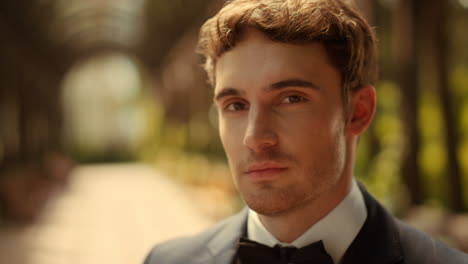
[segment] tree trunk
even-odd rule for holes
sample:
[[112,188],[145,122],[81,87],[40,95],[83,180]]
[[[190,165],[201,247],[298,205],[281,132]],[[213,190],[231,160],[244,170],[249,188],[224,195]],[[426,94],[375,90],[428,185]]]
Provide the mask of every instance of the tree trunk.
[[437,76],[437,89],[440,99],[443,122],[445,130],[445,145],[447,156],[448,188],[449,204],[450,209],[460,212],[465,208],[462,195],[463,191],[462,187],[461,170],[457,155],[457,146],[459,142],[457,132],[457,124],[452,111],[454,110],[453,101],[451,96],[448,78],[447,47],[450,41],[447,35],[446,29],[448,12],[448,1],[429,1],[427,21],[432,23],[426,28],[431,28],[432,36],[434,40],[433,52],[434,56],[434,64],[436,68]]
[[394,14],[393,23],[395,42],[395,61],[397,69],[397,78],[401,92],[401,114],[404,132],[404,144],[405,148],[402,155],[401,174],[409,192],[409,201],[410,205],[417,205],[422,203],[423,199],[423,195],[421,186],[420,171],[418,164],[418,152],[420,145],[420,140],[418,136],[418,128],[417,123],[419,94],[417,72],[417,66],[416,45],[417,37],[415,36],[417,31],[416,24],[416,15],[415,0],[400,0]]

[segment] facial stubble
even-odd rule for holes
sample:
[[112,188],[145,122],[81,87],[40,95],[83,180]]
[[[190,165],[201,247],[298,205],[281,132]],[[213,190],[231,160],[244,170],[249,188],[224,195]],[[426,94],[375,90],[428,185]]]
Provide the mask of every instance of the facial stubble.
[[[273,157],[288,157],[287,162],[297,168],[302,168],[302,170],[288,173],[296,173],[305,176],[306,183],[302,184],[294,180],[288,183],[288,179],[279,179],[279,182],[274,181],[270,182],[252,183],[246,179],[242,179],[242,175],[236,175],[236,186],[246,204],[253,210],[260,214],[268,216],[275,216],[292,212],[314,202],[325,192],[331,189],[336,185],[343,168],[342,145],[339,138],[335,138],[336,146],[331,147],[334,151],[324,151],[317,156],[328,157],[324,160],[315,160],[314,164],[303,167],[298,160],[294,159],[291,155],[287,155],[283,153],[271,153],[266,155]],[[286,175],[280,177],[292,177],[299,178],[295,175]],[[322,164],[329,164],[330,166],[322,166]],[[304,188],[305,185],[311,188]]]

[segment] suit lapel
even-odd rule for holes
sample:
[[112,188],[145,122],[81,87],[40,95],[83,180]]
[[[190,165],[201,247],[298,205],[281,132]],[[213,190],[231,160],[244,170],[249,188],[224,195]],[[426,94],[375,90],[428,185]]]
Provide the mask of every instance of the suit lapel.
[[211,257],[209,261],[203,263],[232,263],[237,250],[237,244],[241,236],[246,235],[246,227],[248,211],[246,207],[241,212],[229,219],[224,228],[213,237],[210,241],[207,246],[209,253]]
[[375,199],[360,185],[362,191],[368,212],[368,216],[361,230],[346,252],[342,260],[342,264],[353,264],[357,263],[364,264],[391,264],[402,263],[403,255],[397,228],[395,221]]

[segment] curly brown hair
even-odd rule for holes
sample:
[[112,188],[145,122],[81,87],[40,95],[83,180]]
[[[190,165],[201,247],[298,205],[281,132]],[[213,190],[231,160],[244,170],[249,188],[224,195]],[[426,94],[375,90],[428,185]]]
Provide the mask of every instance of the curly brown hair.
[[348,4],[342,0],[233,0],[227,2],[221,10],[201,27],[197,51],[207,58],[204,66],[211,84],[215,86],[215,69],[217,60],[226,52],[234,48],[242,33],[247,28],[253,28],[261,31],[273,41],[296,44],[302,44],[314,42],[319,42],[323,44],[333,65],[339,70],[341,77],[343,101],[347,104],[350,92],[355,91],[367,84],[374,84],[377,79],[376,48],[376,41],[375,32],[365,19]]

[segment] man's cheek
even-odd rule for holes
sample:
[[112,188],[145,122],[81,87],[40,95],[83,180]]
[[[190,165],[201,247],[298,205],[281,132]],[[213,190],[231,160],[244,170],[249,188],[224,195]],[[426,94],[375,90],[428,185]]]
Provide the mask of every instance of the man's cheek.
[[242,155],[241,151],[242,147],[242,140],[238,137],[237,133],[231,131],[231,132],[222,135],[222,143],[227,156],[230,162],[235,163],[236,163],[239,158]]
[[229,128],[227,127],[225,122],[221,121],[219,124],[219,133],[221,142],[226,152],[229,145],[229,136],[230,138]]

